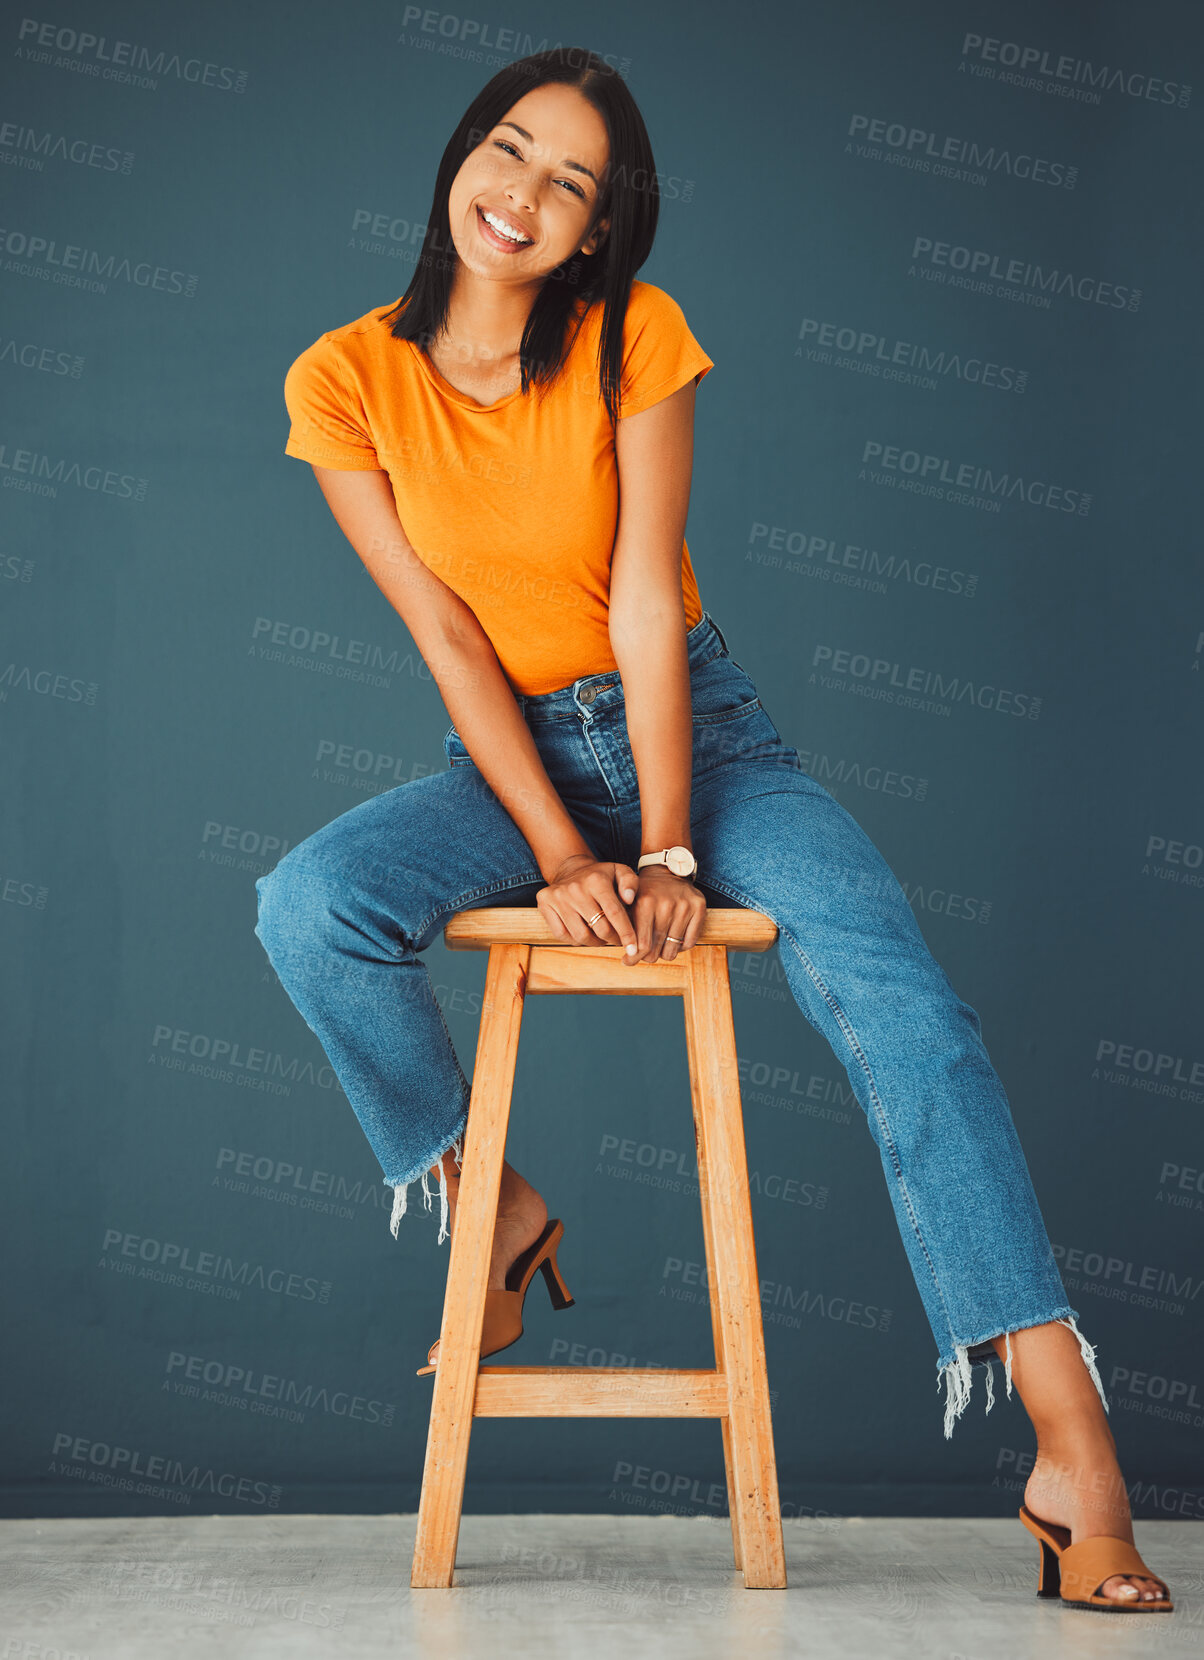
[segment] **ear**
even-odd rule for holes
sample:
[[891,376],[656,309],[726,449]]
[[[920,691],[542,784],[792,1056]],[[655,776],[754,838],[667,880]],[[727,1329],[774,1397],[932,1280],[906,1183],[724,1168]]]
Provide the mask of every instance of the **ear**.
[[586,241],[581,245],[580,253],[587,255],[593,255],[603,243],[609,230],[610,220],[606,218],[599,221],[594,227]]

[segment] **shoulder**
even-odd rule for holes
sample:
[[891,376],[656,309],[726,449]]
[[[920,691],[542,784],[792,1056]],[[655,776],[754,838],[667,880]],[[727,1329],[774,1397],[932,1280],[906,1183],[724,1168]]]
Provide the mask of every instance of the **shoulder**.
[[678,302],[664,289],[636,278],[633,282],[627,309],[627,323],[640,327],[651,323],[684,321],[684,314]]
[[[681,327],[685,325],[684,315],[680,306],[664,289],[636,278],[632,284],[624,316],[624,339],[628,345],[647,329]],[[594,335],[601,334],[603,303],[599,298],[583,306],[582,332]],[[579,302],[579,311],[584,304]]]
[[324,332],[295,358],[290,370],[322,367],[369,366],[391,350],[396,352],[403,345],[390,334],[395,307],[377,306],[364,315]]

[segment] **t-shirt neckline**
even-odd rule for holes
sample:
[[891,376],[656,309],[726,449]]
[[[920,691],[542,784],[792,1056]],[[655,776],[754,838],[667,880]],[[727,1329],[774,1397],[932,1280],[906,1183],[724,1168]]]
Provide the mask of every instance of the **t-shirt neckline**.
[[443,377],[419,346],[411,339],[405,342],[410,346],[428,380],[440,394],[460,407],[474,413],[490,414],[504,408],[523,393],[521,384],[510,393],[490,405],[483,405],[462,392]]

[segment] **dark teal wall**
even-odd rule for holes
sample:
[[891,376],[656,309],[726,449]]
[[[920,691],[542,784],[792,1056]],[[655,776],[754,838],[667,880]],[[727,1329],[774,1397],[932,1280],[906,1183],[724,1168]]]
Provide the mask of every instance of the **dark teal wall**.
[[[1096,1345],[1137,1515],[1199,1515],[1204,1394],[1200,1341],[1204,1066],[1198,943],[1204,913],[1198,351],[1201,22],[1194,5],[880,3],[512,5],[439,12],[425,34],[399,4],[105,6],[101,43],[6,30],[4,274],[0,707],[7,765],[0,845],[7,1115],[5,1509],[11,1514],[413,1509],[431,1385],[412,1374],[437,1333],[446,1251],[419,1205],[391,1240],[379,1169],[323,1054],[253,937],[256,878],[298,841],[373,792],[441,767],[447,714],[407,634],[335,526],[307,466],[285,458],[284,370],[318,334],[397,298],[409,281],[440,151],[463,108],[499,62],[564,38],[620,60],[649,123],[666,195],[657,247],[642,275],[672,292],[717,368],[700,389],[690,542],[702,595],[787,739],[883,849],[953,984],[980,1012],[1084,1330]],[[897,1236],[876,1153],[842,1068],[790,999],[777,957],[731,959],[785,1510],[1010,1513],[1031,1434],[1017,1399],[983,1415],[982,1373],[951,1444],[942,1439],[933,1342]],[[692,1161],[681,1013],[669,1000],[535,1000],[525,1018],[510,1154],[570,1225],[560,1259],[577,1305],[561,1317],[535,1296],[520,1360],[709,1364],[709,1324],[695,1281],[703,1253]],[[472,1442],[467,1508],[715,1512],[723,1458],[713,1423],[480,1422]],[[462,1058],[471,1071],[484,960],[435,945],[427,958]],[[386,655],[385,673],[345,675],[355,641]],[[214,1295],[206,1252],[244,1276],[236,1296]],[[1021,76],[1005,43],[1038,54]]]

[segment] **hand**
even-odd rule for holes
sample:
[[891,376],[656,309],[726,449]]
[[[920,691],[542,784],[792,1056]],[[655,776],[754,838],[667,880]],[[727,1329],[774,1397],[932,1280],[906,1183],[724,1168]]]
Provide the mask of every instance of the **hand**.
[[672,961],[680,951],[688,949],[695,943],[704,923],[707,907],[705,897],[690,878],[676,876],[663,866],[651,866],[640,872],[634,914],[637,942],[637,953],[628,952],[623,960],[631,964],[646,959],[650,961]]
[[640,879],[630,866],[616,861],[595,861],[590,854],[580,853],[566,857],[547,885],[536,893],[536,904],[553,934],[564,943],[624,945],[629,959],[636,961],[637,933],[615,888],[625,900],[635,900]]

